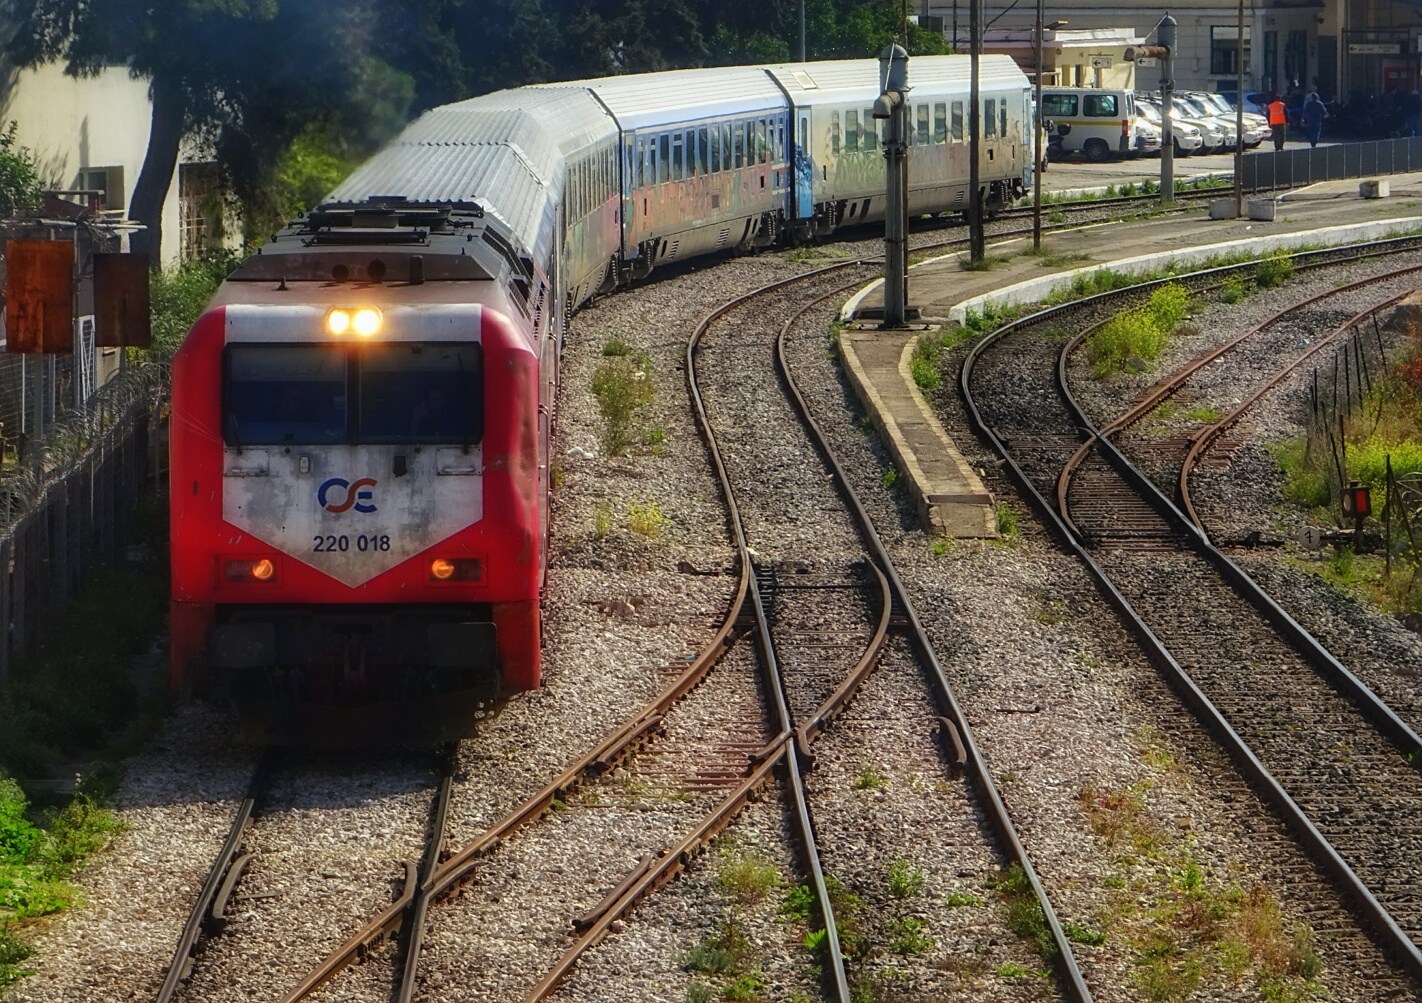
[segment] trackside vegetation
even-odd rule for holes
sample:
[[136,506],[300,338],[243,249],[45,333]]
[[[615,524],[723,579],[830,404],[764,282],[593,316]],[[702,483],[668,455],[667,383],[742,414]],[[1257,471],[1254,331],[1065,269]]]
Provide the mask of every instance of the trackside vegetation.
[[1159,358],[1169,336],[1188,315],[1190,304],[1190,293],[1180,284],[1172,283],[1154,289],[1146,305],[1116,314],[1087,343],[1087,355],[1095,376],[1102,378],[1130,369],[1140,371]]

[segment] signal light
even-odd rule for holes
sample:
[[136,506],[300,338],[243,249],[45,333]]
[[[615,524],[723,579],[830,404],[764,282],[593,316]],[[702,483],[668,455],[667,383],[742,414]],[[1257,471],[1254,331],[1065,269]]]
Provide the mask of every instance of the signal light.
[[262,558],[251,560],[238,560],[225,562],[225,579],[230,582],[269,582],[275,580],[276,566],[272,559]]
[[429,572],[430,580],[438,582],[476,582],[482,580],[482,561],[476,558],[435,558],[430,565]]
[[351,315],[348,311],[336,309],[329,312],[326,319],[326,325],[328,332],[336,336],[344,335],[350,329],[352,321]]

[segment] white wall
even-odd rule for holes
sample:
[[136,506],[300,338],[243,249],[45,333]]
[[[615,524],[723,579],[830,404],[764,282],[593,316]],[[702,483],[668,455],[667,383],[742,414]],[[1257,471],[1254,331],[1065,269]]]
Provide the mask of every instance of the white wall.
[[[60,63],[15,72],[0,99],[0,127],[17,122],[16,142],[30,149],[39,166],[43,184],[60,188],[74,188],[81,168],[120,166],[124,168],[124,208],[128,205],[144,159],[151,122],[147,82],[132,79],[125,68],[107,68],[98,77],[77,79],[65,75]],[[176,171],[162,211],[164,263],[175,263],[179,254],[178,176]]]

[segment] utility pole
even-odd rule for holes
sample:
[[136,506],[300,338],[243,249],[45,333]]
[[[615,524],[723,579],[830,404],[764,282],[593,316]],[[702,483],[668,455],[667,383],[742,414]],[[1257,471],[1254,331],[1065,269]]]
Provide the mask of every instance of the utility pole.
[[1040,251],[1041,246],[1041,178],[1043,159],[1042,136],[1043,128],[1042,97],[1044,0],[1037,0],[1035,16],[1035,71],[1033,129],[1034,164],[1033,177],[1033,250]]
[[1160,92],[1161,98],[1162,139],[1161,158],[1161,200],[1164,205],[1173,203],[1174,165],[1174,140],[1172,122],[1173,82],[1173,60],[1177,39],[1177,21],[1167,12],[1155,28],[1159,44],[1126,50],[1125,58],[1132,61],[1144,58],[1156,58],[1161,66]]
[[886,201],[884,315],[882,329],[904,328],[907,320],[907,295],[908,95],[907,71],[908,55],[904,48],[896,44],[885,48],[881,55],[881,93],[873,105],[873,119],[887,120],[888,126],[882,142],[887,172]]
[[799,9],[799,25],[800,33],[799,58],[802,63],[807,61],[806,11],[806,0],[800,0]]
[[983,228],[980,182],[981,121],[980,74],[980,59],[982,44],[980,5],[983,0],[970,0],[970,64],[969,143],[970,147],[969,188],[967,205],[970,242],[970,261],[976,265],[985,259],[985,236]]
[[1238,0],[1237,69],[1236,116],[1237,141],[1234,159],[1234,183],[1236,206],[1236,218],[1242,218],[1244,214],[1243,171],[1244,134],[1243,121],[1244,79],[1244,46],[1245,36],[1244,13],[1244,0]]

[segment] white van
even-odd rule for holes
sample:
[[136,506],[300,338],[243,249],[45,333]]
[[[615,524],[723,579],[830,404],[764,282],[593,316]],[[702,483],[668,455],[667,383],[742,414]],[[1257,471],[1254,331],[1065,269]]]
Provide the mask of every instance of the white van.
[[1136,115],[1133,95],[1130,91],[1088,88],[1043,88],[1042,115],[1061,135],[1061,151],[1064,156],[1079,152],[1089,161],[1100,162],[1114,156],[1127,156],[1141,152],[1137,147]]

